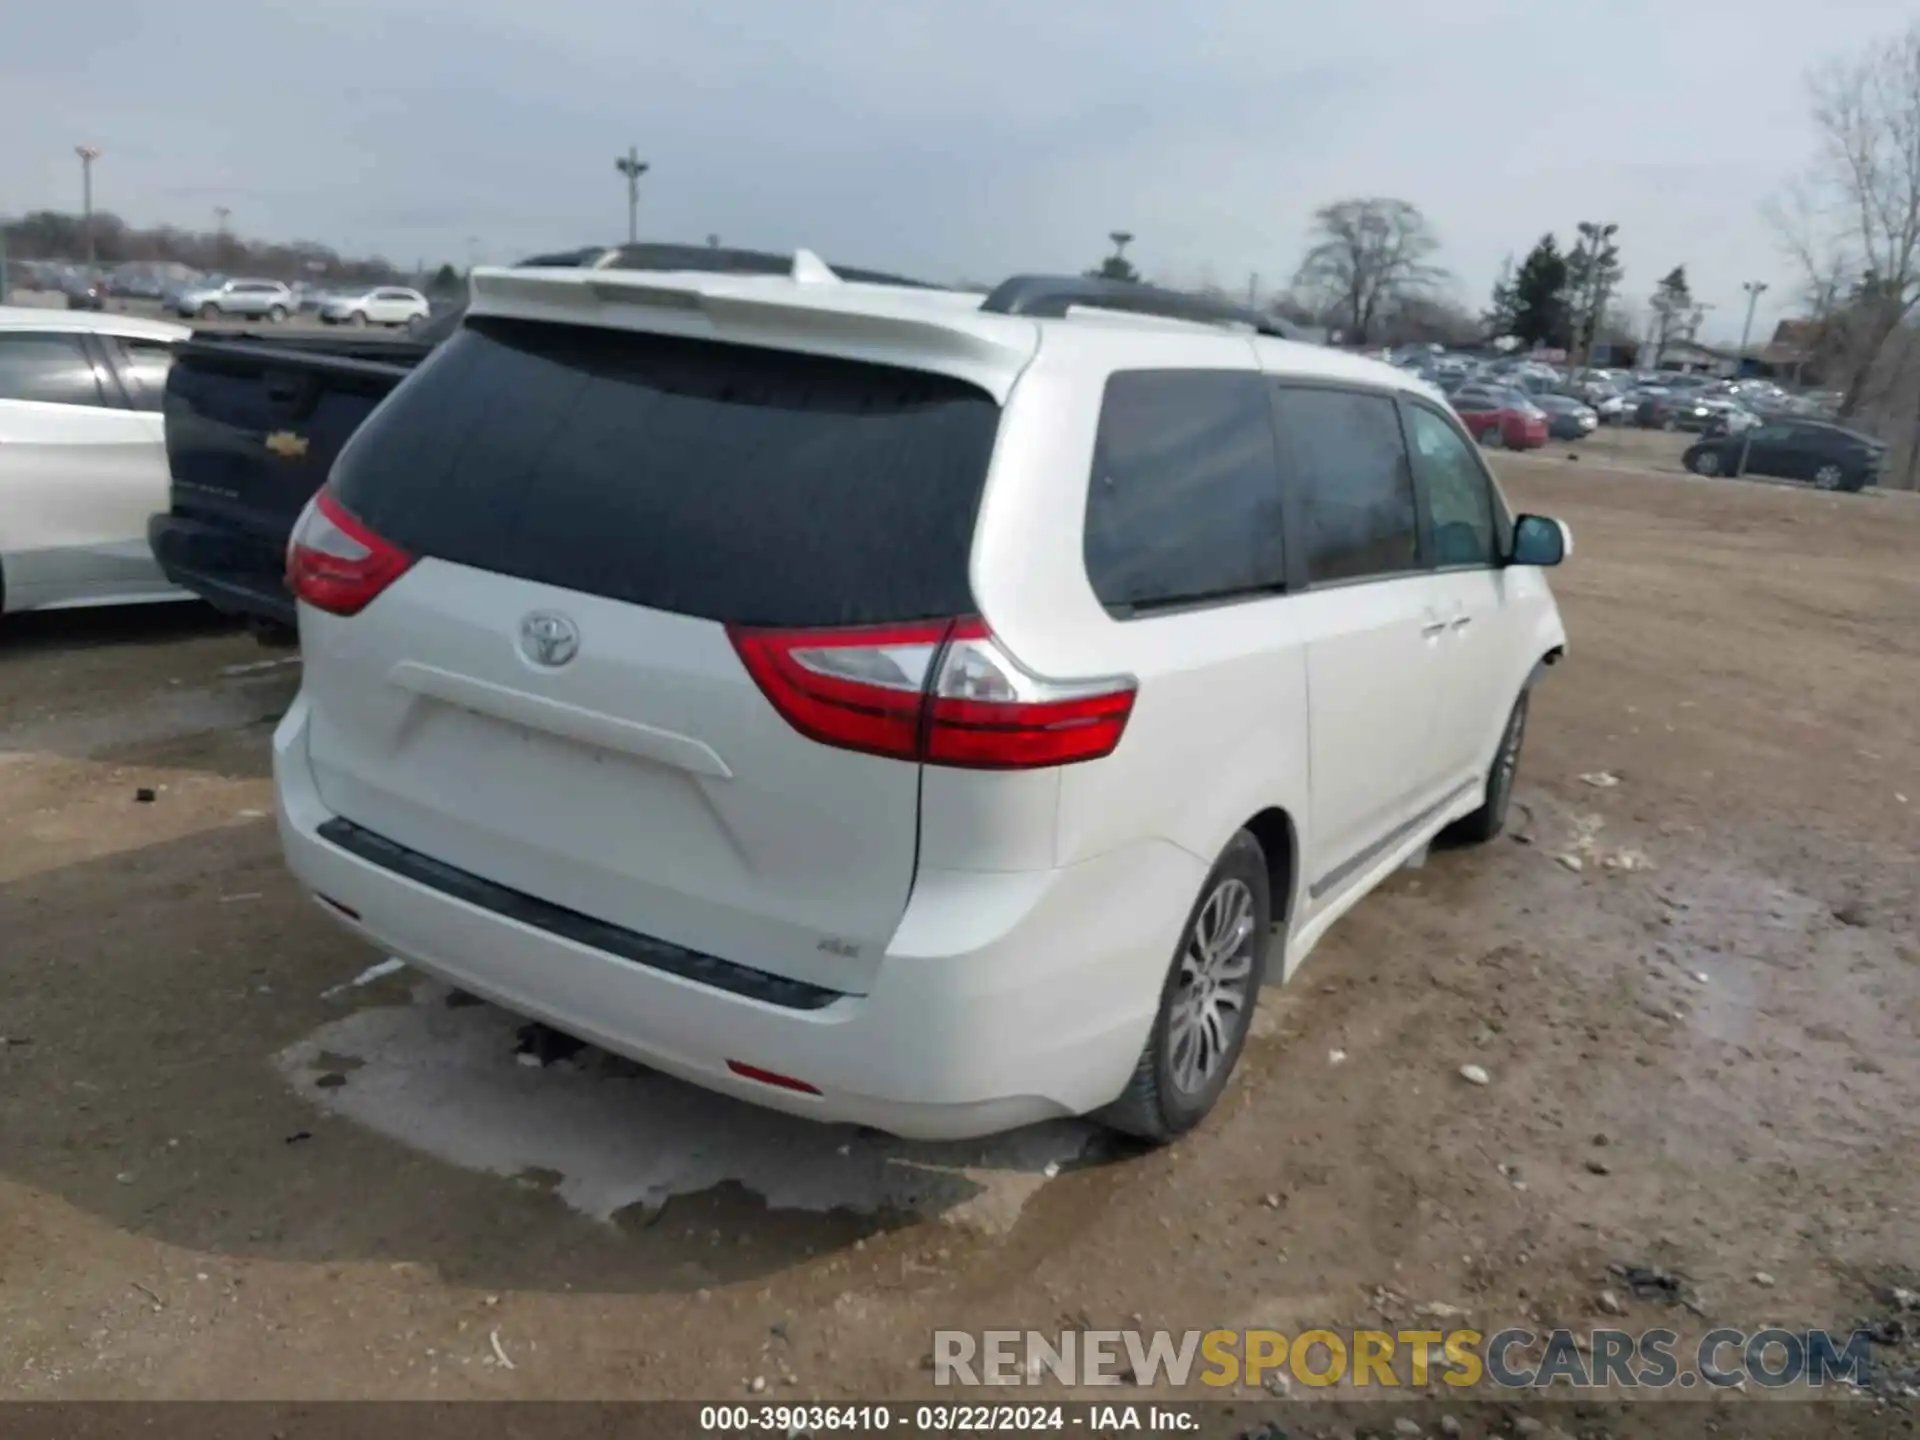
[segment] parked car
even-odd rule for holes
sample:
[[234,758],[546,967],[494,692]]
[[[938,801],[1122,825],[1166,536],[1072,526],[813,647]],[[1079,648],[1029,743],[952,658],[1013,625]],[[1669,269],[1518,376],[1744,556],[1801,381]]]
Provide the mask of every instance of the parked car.
[[431,311],[427,298],[417,291],[403,287],[383,286],[356,292],[338,293],[329,296],[320,305],[318,313],[323,322],[332,324],[410,326],[424,321]]
[[1470,383],[1459,388],[1449,396],[1450,403],[1469,431],[1482,444],[1517,450],[1537,448],[1546,444],[1550,435],[1546,413],[1529,397],[1509,387]]
[[1577,399],[1560,394],[1540,394],[1533,396],[1533,404],[1545,413],[1549,435],[1553,438],[1571,440],[1584,439],[1595,431],[1599,422],[1596,410]]
[[1683,463],[1693,472],[1707,476],[1751,474],[1808,481],[1820,489],[1858,491],[1876,480],[1885,458],[1885,442],[1833,424],[1807,420],[1767,422],[1739,433],[1706,439],[1692,445],[1683,455]]
[[164,287],[160,278],[150,271],[138,269],[122,269],[109,278],[111,293],[117,296],[135,299],[158,300],[163,297]]
[[[292,871],[334,920],[431,975],[691,1082],[801,1115],[917,1136],[967,1137],[1074,1113],[1159,1141],[1198,1124],[1228,1084],[1266,979],[1285,980],[1339,916],[1443,830],[1490,839],[1508,807],[1534,680],[1567,638],[1543,574],[1569,547],[1558,521],[1510,514],[1466,429],[1422,384],[1372,361],[1225,326],[1126,322],[1121,308],[1189,319],[1229,308],[1081,278],[1016,277],[984,298],[793,278],[481,270],[464,326],[364,424],[295,528],[288,570],[300,604],[303,686],[273,740],[279,828]],[[623,283],[681,297],[676,305],[622,303]]]
[[1711,413],[1705,425],[1700,432],[1703,437],[1737,434],[1762,423],[1761,418],[1733,400],[1716,400],[1706,402]]
[[160,408],[172,346],[190,332],[178,325],[128,316],[0,306],[0,612],[192,598],[165,581],[145,541],[146,518],[167,495],[168,473]]
[[1608,424],[1626,424],[1633,418],[1635,405],[1624,391],[1610,390],[1596,396],[1590,403],[1601,423]]
[[109,297],[109,288],[101,276],[74,271],[63,277],[60,288],[65,300],[65,309],[72,311],[104,311]]
[[183,311],[182,306],[185,297],[218,287],[224,283],[224,277],[215,275],[173,280],[165,286],[161,299],[161,305],[165,311],[190,317],[198,313],[191,309]]
[[298,301],[289,287],[279,281],[234,279],[183,291],[176,302],[177,312],[184,317],[218,318],[227,317],[264,318],[277,323],[298,309]]
[[1730,407],[1691,394],[1683,390],[1651,395],[1643,393],[1635,408],[1635,421],[1642,429],[1704,431]]

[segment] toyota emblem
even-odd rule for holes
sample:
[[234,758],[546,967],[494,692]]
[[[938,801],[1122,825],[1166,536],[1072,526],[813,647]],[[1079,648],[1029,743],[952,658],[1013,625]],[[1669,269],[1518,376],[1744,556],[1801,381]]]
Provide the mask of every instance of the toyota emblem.
[[570,662],[578,653],[580,638],[577,626],[565,616],[550,612],[537,612],[527,616],[520,625],[520,647],[523,654],[531,663],[548,668],[557,668]]

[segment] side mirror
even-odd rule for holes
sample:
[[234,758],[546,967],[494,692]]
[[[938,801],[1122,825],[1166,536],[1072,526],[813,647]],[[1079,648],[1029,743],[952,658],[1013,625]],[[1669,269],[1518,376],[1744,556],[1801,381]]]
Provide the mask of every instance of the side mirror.
[[1572,536],[1564,522],[1548,517],[1528,514],[1520,516],[1515,523],[1512,547],[1507,562],[1512,565],[1535,567],[1557,566],[1573,552]]

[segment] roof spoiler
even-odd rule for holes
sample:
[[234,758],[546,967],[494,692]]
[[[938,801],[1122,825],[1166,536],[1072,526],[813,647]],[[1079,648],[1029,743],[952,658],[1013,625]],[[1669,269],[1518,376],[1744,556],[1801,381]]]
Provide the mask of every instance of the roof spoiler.
[[471,272],[469,315],[568,323],[596,323],[653,333],[767,344],[948,373],[976,384],[1003,402],[1038,342],[1034,327],[1012,327],[967,305],[877,311],[818,258],[803,252],[780,271],[799,283],[793,287],[767,287],[734,270],[718,274],[664,273],[657,276],[622,269],[566,270],[479,268]]
[[803,282],[849,281],[923,289],[945,288],[887,272],[831,265],[807,249],[783,253],[674,242],[638,242],[617,246],[597,246],[531,256],[515,262],[514,268],[552,268],[784,276]]
[[1300,329],[1277,317],[1210,298],[1126,281],[1074,276],[1028,275],[1013,276],[996,287],[980,305],[983,312],[1041,318],[1062,318],[1073,308],[1099,309],[1250,329],[1257,334],[1295,340],[1306,339]]

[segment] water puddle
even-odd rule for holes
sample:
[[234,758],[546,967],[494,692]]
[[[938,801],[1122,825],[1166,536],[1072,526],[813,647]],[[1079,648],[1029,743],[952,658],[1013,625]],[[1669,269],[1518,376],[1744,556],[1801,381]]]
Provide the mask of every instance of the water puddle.
[[542,1176],[541,1186],[581,1213],[604,1222],[633,1207],[655,1211],[672,1199],[735,1184],[761,1197],[770,1209],[918,1216],[989,1234],[1005,1234],[1041,1186],[1084,1153],[1096,1129],[1085,1122],[1062,1120],[979,1141],[917,1144],[853,1127],[826,1126],[755,1107],[626,1063],[589,1047],[544,1065],[520,1054],[523,1019],[479,1002],[449,1005],[445,988],[422,981],[412,1004],[369,1007],[330,1023],[276,1057],[279,1069],[305,1098],[331,1112],[457,1166],[509,1177]]

